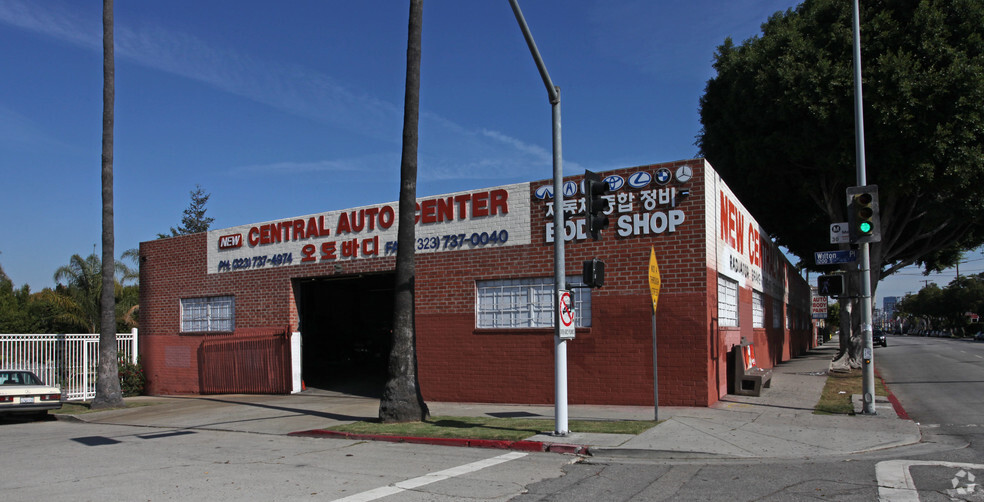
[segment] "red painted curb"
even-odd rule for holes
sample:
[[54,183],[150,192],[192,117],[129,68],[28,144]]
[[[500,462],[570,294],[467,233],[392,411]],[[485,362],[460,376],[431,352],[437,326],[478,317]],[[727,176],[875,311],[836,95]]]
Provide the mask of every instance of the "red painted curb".
[[457,438],[439,438],[362,434],[342,432],[320,429],[303,431],[291,432],[287,436],[302,437],[317,437],[356,440],[364,440],[419,444],[427,444],[443,446],[469,447],[493,449],[503,449],[530,452],[550,452],[554,453],[588,455],[588,447],[579,445],[549,444],[537,441],[521,440],[517,441]]
[[881,382],[887,393],[887,397],[898,417],[905,420],[910,420],[910,418],[904,409],[901,403],[888,387],[876,368],[875,374]]

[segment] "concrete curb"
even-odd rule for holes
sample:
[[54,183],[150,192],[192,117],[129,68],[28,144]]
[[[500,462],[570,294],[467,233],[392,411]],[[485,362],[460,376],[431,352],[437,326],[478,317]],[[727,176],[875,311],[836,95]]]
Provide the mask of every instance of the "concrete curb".
[[287,436],[300,437],[308,437],[389,442],[477,448],[498,449],[531,452],[544,452],[577,455],[590,455],[588,446],[523,440],[518,441],[459,438],[442,438],[365,434],[343,432],[320,429],[292,432]]

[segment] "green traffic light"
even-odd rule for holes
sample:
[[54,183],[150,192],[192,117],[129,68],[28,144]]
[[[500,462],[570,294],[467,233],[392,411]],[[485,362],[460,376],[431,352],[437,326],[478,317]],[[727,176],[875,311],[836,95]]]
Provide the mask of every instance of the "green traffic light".
[[866,222],[861,222],[858,227],[860,231],[861,232],[865,234],[870,233],[872,230],[872,223],[870,222],[864,221]]

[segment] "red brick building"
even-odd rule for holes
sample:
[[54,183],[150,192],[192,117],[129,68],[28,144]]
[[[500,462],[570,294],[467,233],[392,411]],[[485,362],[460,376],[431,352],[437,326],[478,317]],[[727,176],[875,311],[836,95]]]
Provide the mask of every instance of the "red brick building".
[[[708,406],[728,392],[727,353],[744,338],[754,343],[759,366],[768,367],[806,351],[811,345],[810,289],[706,160],[699,159],[602,172],[612,191],[610,225],[595,242],[584,229],[581,176],[568,177],[565,190],[567,281],[580,282],[582,262],[595,257],[607,262],[604,288],[576,288],[576,338],[568,342],[568,391],[571,404],[653,405],[652,316],[647,267],[652,249],[658,261],[662,284],[656,315],[659,395],[661,405]],[[299,358],[295,344],[293,369],[308,386],[355,380],[381,383],[389,341],[396,242],[396,202],[284,219],[141,243],[141,350],[151,394],[210,392],[210,378],[217,360],[235,358],[244,372],[291,390],[290,373],[265,363],[250,367],[259,358],[290,359],[291,353],[268,354],[268,349],[236,340],[258,340],[275,332],[298,333],[304,350]],[[545,403],[553,402],[553,202],[551,181],[540,181],[420,198],[417,225],[416,327],[420,384],[426,401]]]

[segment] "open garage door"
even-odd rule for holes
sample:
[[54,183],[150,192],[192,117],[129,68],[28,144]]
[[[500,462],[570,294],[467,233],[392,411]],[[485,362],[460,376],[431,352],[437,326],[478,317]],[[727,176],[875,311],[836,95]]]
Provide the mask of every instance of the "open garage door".
[[302,336],[302,377],[306,386],[366,396],[380,396],[386,379],[388,357],[391,345],[391,336],[394,274],[389,273],[339,277],[299,279],[299,317]]

